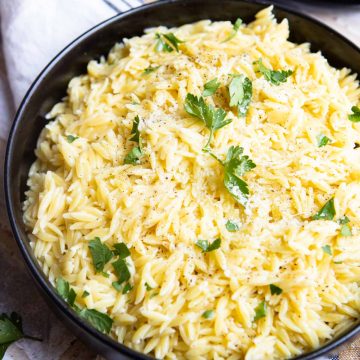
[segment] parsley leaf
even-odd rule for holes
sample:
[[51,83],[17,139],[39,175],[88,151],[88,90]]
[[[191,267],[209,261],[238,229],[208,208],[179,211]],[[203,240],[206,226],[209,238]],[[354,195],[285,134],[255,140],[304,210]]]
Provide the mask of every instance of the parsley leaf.
[[75,140],[79,138],[79,137],[71,135],[67,135],[67,141],[70,143],[74,142]]
[[208,252],[210,252],[219,248],[220,248],[221,244],[221,240],[222,239],[218,238],[211,243],[210,244],[208,240],[198,240],[195,244],[201,249],[203,253]]
[[133,136],[128,140],[133,141],[139,143],[140,143],[140,134],[139,129],[140,119],[138,115],[134,118],[133,125],[131,132],[131,133]]
[[76,294],[73,288],[70,288],[70,286],[68,282],[62,278],[61,277],[57,279],[56,285],[56,289],[59,295],[72,307],[74,306],[74,303],[77,295]]
[[247,156],[242,155],[243,151],[243,148],[238,146],[231,146],[228,151],[226,157],[224,164],[225,169],[224,178],[224,184],[227,189],[234,199],[244,206],[246,205],[248,198],[249,190],[246,182],[240,178],[242,176],[248,171],[256,167],[252,160]]
[[341,225],[340,231],[341,235],[346,237],[347,236],[352,236],[352,232],[350,227],[348,223],[350,222],[350,220],[346,215],[338,219],[337,223]]
[[149,291],[153,289],[146,281],[145,284],[146,291]]
[[119,258],[119,259],[112,263],[112,265],[119,280],[118,279],[118,284],[120,285],[124,282],[129,280],[131,275],[126,262],[125,261],[125,260]]
[[269,285],[270,289],[272,295],[279,295],[284,291],[281,288],[273,284],[271,284]]
[[185,101],[184,107],[186,112],[191,115],[203,121],[206,126],[210,131],[210,135],[208,141],[203,150],[207,150],[210,143],[212,139],[214,131],[218,130],[231,122],[229,119],[225,120],[226,114],[224,110],[220,108],[216,109],[211,105],[207,105],[203,97],[197,97],[191,94],[187,94]]
[[267,310],[265,301],[262,301],[255,309],[255,314],[254,321],[256,321],[266,316],[266,310]]
[[214,311],[215,310],[207,310],[202,314],[202,318],[203,317],[206,319],[213,319],[215,314]]
[[114,287],[116,291],[120,292],[121,290],[121,285],[117,280],[116,282],[112,282],[112,286]]
[[113,255],[111,251],[106,245],[102,243],[99,237],[95,237],[94,239],[89,241],[89,245],[88,245],[92,256],[93,262],[96,272],[103,272],[104,267],[106,263],[107,263],[112,259]]
[[217,78],[214,78],[214,79],[208,82],[204,85],[204,90],[202,94],[203,97],[207,97],[213,95],[217,90],[219,88],[220,84],[217,80]]
[[239,17],[235,22],[233,26],[233,28],[232,32],[223,42],[223,43],[228,41],[235,37],[242,23],[242,21]]
[[326,144],[331,143],[331,139],[324,135],[324,134],[320,134],[317,136],[318,146],[318,147],[322,147],[328,145]]
[[261,72],[264,76],[266,80],[274,85],[280,85],[280,83],[286,82],[288,77],[292,75],[294,71],[290,70],[286,70],[288,71],[283,70],[277,71],[266,68],[263,63],[261,58],[256,62],[254,63],[258,65],[258,71]]
[[127,257],[131,255],[129,250],[126,244],[122,242],[114,245],[114,249],[113,251],[114,255],[118,255],[121,259],[125,259]]
[[157,66],[155,67],[150,66],[148,67],[143,71],[143,75],[147,75],[155,71],[161,67],[159,66]]
[[332,251],[330,246],[329,245],[325,245],[321,247],[323,248],[322,249],[326,254],[331,255],[332,255]]
[[85,319],[94,327],[101,332],[108,334],[110,331],[112,326],[113,320],[106,314],[98,311],[94,309],[90,309],[84,308],[78,311],[79,316]]
[[178,53],[179,51],[179,44],[183,43],[185,42],[179,39],[172,33],[165,34],[157,33],[156,32],[155,38],[156,36],[157,42],[155,48],[157,52],[163,51],[164,52],[170,52],[174,51],[174,48]]
[[130,283],[126,283],[122,291],[122,294],[126,294],[132,290],[133,288],[133,287]]
[[230,232],[235,232],[239,230],[240,229],[239,225],[235,222],[231,220],[228,220],[225,225],[226,229]]
[[334,202],[334,198],[331,198],[320,210],[316,215],[312,216],[312,220],[333,220],[334,217],[336,213],[335,211]]
[[125,156],[124,163],[125,164],[138,164],[140,163],[140,159],[143,153],[142,152],[140,148],[141,147],[135,147]]
[[82,298],[85,298],[90,295],[89,292],[88,292],[85,290],[84,289],[82,296]]
[[352,106],[351,110],[352,112],[352,114],[348,115],[348,119],[353,122],[360,122],[360,108],[356,106]]
[[252,83],[249,78],[248,78],[243,75],[237,75],[232,78],[229,87],[230,103],[230,107],[237,106],[239,116],[245,116],[247,113],[249,105],[251,101],[252,95]]

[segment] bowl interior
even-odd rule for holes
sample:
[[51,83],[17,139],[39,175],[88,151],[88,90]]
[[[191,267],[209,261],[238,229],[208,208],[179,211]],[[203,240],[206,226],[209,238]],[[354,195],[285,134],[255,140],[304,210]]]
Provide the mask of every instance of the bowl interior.
[[[89,60],[98,58],[102,55],[106,55],[112,46],[123,39],[142,34],[144,29],[158,25],[175,26],[204,19],[235,21],[239,16],[245,23],[253,21],[255,13],[267,6],[265,1],[254,2],[235,0],[194,0],[174,1],[170,0],[146,6],[112,18],[92,29],[73,42],[58,55],[39,76],[30,89],[18,111],[9,139],[5,168],[5,189],[10,220],[17,240],[27,263],[40,288],[67,317],[72,317],[72,322],[98,338],[102,345],[100,351],[110,358],[121,352],[139,358],[149,359],[149,357],[134,352],[92,329],[74,316],[57,297],[49,282],[44,276],[31,251],[22,219],[22,205],[29,168],[35,158],[34,151],[39,133],[47,122],[45,116],[52,106],[65,96],[67,84],[72,77],[86,72],[86,66]],[[313,20],[283,9],[275,8],[274,12],[278,21],[287,18],[290,24],[290,40],[297,43],[310,42],[312,51],[321,51],[331,65],[339,68],[347,67],[360,74],[360,52],[358,48],[330,29]],[[309,359],[322,353],[321,349],[310,354],[298,358]],[[359,325],[354,325],[353,329],[347,330],[347,338],[359,330]],[[338,345],[335,338],[330,344]]]

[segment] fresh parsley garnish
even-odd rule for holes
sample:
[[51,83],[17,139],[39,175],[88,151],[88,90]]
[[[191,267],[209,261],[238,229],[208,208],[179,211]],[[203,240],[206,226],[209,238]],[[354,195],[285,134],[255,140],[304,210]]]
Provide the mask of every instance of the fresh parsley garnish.
[[208,240],[198,240],[195,244],[201,249],[203,253],[208,252],[210,252],[219,248],[220,248],[221,244],[221,239],[219,238],[210,243]]
[[161,67],[159,66],[157,66],[155,67],[150,66],[148,67],[143,71],[143,75],[146,75],[151,73],[155,71]]
[[120,285],[125,282],[129,280],[131,275],[126,262],[124,259],[119,258],[119,259],[112,263],[112,265],[118,278],[118,284]]
[[155,47],[156,52],[171,52],[175,50],[179,53],[179,44],[183,43],[185,42],[179,39],[172,33],[163,34],[159,33],[156,33],[155,36],[157,40]]
[[256,321],[266,316],[266,311],[267,309],[265,301],[262,301],[255,309],[255,314],[254,321]]
[[332,251],[330,246],[329,245],[326,245],[322,246],[322,250],[325,251],[323,252],[329,255],[332,255]]
[[211,105],[207,105],[203,97],[197,97],[191,94],[187,94],[184,106],[187,113],[203,121],[206,126],[210,131],[210,135],[208,141],[205,146],[203,150],[208,150],[208,147],[212,139],[214,132],[219,129],[230,123],[232,121],[229,119],[225,120],[226,113],[223,109],[219,108],[215,108]]
[[211,96],[216,92],[220,85],[220,84],[217,79],[218,78],[214,78],[214,79],[208,82],[204,85],[204,90],[202,94],[203,97],[206,97]]
[[149,291],[153,289],[146,281],[145,284],[146,291]]
[[312,220],[333,220],[336,213],[335,211],[334,202],[334,198],[332,198],[327,202],[325,204],[316,215],[312,216]]
[[37,341],[43,341],[40,339],[35,337],[24,335],[22,327],[22,320],[19,314],[12,312],[10,316],[4,313],[0,314],[0,359],[3,358],[8,347],[13,343],[23,338],[29,339]]
[[72,143],[73,142],[77,139],[79,138],[79,137],[71,135],[67,135],[67,139],[68,143]]
[[85,298],[90,295],[89,292],[88,292],[85,290],[84,289],[82,296],[82,298]]
[[122,259],[126,259],[125,258],[130,256],[131,254],[126,244],[122,242],[123,243],[118,243],[113,246],[114,248],[113,253],[118,256]]
[[93,262],[96,272],[103,272],[105,264],[109,262],[112,259],[113,255],[112,251],[106,245],[102,243],[99,237],[95,237],[94,239],[89,241],[89,245],[90,252],[92,256]]
[[118,283],[120,282],[115,281],[117,282],[112,282],[112,286],[114,287],[116,291],[121,292],[121,284]]
[[347,216],[343,216],[337,221],[339,225],[342,225],[340,231],[341,235],[346,237],[347,236],[352,236],[352,232],[350,227],[349,224],[350,220]]
[[326,136],[323,134],[319,134],[317,137],[318,147],[322,147],[327,145],[327,144],[331,143],[331,139]]
[[353,122],[360,122],[360,108],[356,106],[352,106],[351,110],[352,112],[352,114],[348,115],[348,119]]
[[141,156],[143,155],[141,147],[141,140],[139,128],[140,120],[139,116],[136,116],[133,122],[133,126],[131,131],[132,137],[128,140],[136,142],[140,145],[136,147],[135,147],[125,156],[124,160],[124,164],[139,164]]
[[270,289],[272,295],[279,295],[284,291],[281,288],[273,284],[271,284],[269,285]]
[[85,319],[94,327],[101,332],[107,334],[110,332],[113,322],[113,320],[106,314],[98,311],[94,309],[90,309],[84,308],[78,311],[79,316]]
[[229,86],[230,104],[229,102],[230,107],[236,106],[238,111],[238,116],[245,116],[247,113],[249,105],[251,101],[252,95],[252,83],[249,78],[248,78],[243,75],[235,75],[232,79]]
[[206,310],[202,315],[203,318],[208,319],[213,319],[215,314],[214,311],[215,310]]
[[254,63],[258,65],[258,71],[262,74],[263,74],[266,80],[274,85],[280,85],[280,83],[283,83],[287,81],[287,78],[293,74],[293,70],[271,70],[264,66],[264,65],[261,58],[259,60]]
[[133,287],[130,283],[126,283],[122,291],[122,294],[126,294],[130,292],[133,288]]
[[134,135],[128,140],[136,142],[140,144],[140,133],[139,129],[140,119],[138,115],[134,119],[132,128],[131,133],[131,135]]
[[235,22],[233,26],[233,29],[231,33],[223,42],[223,43],[228,41],[235,37],[242,23],[242,19],[238,18]]
[[231,220],[228,220],[225,225],[226,229],[230,232],[235,232],[239,230],[240,228],[240,226],[235,222]]
[[68,282],[62,278],[61,277],[57,279],[56,285],[56,289],[58,293],[63,299],[66,302],[72,307],[74,306],[74,303],[77,295],[73,288],[71,288]]

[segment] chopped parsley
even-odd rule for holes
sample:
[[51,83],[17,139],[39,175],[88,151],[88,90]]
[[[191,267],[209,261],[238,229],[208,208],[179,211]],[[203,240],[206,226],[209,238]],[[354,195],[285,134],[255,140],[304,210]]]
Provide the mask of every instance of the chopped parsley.
[[143,155],[141,150],[140,147],[135,147],[125,156],[124,163],[125,164],[138,164],[140,163],[140,159],[142,156]]
[[112,265],[118,278],[118,284],[120,285],[125,282],[129,280],[131,275],[126,262],[124,259],[119,258],[119,259],[112,263]]
[[332,255],[332,251],[330,246],[329,245],[326,245],[322,246],[322,250],[325,251],[323,252],[329,255]]
[[0,359],[3,358],[8,347],[13,343],[23,338],[29,339],[37,341],[43,341],[40,339],[35,337],[24,335],[22,327],[22,320],[19,314],[13,312],[9,315],[4,313],[0,314]]
[[256,321],[266,316],[266,311],[267,309],[265,301],[262,301],[255,309],[255,314],[254,321]]
[[117,282],[113,281],[115,282],[112,282],[112,286],[114,287],[116,291],[121,292],[121,284],[118,283],[120,282],[115,281]]
[[179,39],[172,33],[163,34],[159,33],[156,33],[155,36],[157,40],[155,47],[156,52],[171,52],[175,50],[179,53],[179,44],[183,43],[185,42]]
[[312,220],[333,220],[336,213],[335,211],[334,202],[334,198],[331,198],[320,210],[316,215],[312,216]]
[[347,236],[352,236],[352,232],[350,227],[349,225],[350,219],[346,216],[344,216],[338,220],[338,224],[342,225],[340,231],[341,235],[346,237]]
[[68,143],[72,143],[73,142],[77,139],[79,138],[79,137],[71,135],[67,135],[67,139]]
[[220,248],[221,244],[221,239],[219,238],[210,243],[208,240],[199,240],[195,243],[197,247],[198,247],[203,250],[202,251],[203,253],[212,251]]
[[126,294],[130,292],[133,288],[133,287],[130,283],[126,283],[122,291],[122,294]]
[[356,106],[352,106],[351,110],[352,112],[352,114],[348,115],[348,119],[353,122],[360,122],[360,108]]
[[228,41],[235,37],[242,23],[242,19],[238,18],[233,25],[233,29],[231,33],[223,42],[223,43]]
[[57,279],[56,286],[56,290],[58,293],[63,299],[66,302],[72,307],[74,306],[74,303],[77,295],[73,288],[72,289],[67,281],[60,277],[60,278]]
[[267,81],[274,85],[280,85],[280,83],[283,83],[287,81],[287,78],[293,74],[293,70],[272,70],[265,67],[263,63],[261,57],[259,60],[254,63],[258,65],[258,70],[264,77]]
[[202,315],[203,318],[208,319],[213,319],[215,314],[214,311],[215,310],[206,310]]
[[184,107],[186,112],[191,115],[203,121],[206,126],[210,131],[210,135],[208,141],[205,146],[203,150],[209,150],[209,145],[212,139],[214,132],[219,129],[223,127],[231,122],[229,119],[225,120],[226,113],[223,109],[219,108],[215,108],[211,105],[207,105],[203,97],[197,97],[191,94],[187,94]]
[[331,139],[326,136],[323,134],[319,134],[317,137],[318,147],[322,147],[327,145],[327,144],[331,143]]
[[84,289],[82,296],[82,298],[85,298],[90,295],[89,292],[88,292],[85,290]]
[[235,75],[232,79],[229,86],[230,103],[229,104],[230,107],[236,106],[238,111],[238,116],[244,116],[247,114],[248,108],[250,104],[252,96],[252,83],[249,78],[248,78],[243,75]]
[[161,66],[157,66],[155,67],[150,66],[148,67],[143,71],[143,75],[147,75],[159,69],[160,67]]
[[94,309],[90,309],[84,308],[78,311],[79,316],[85,319],[94,327],[99,331],[103,333],[107,334],[110,332],[113,322],[113,320],[106,314],[98,311]]
[[206,97],[211,96],[216,92],[220,85],[220,84],[217,79],[218,78],[214,78],[214,79],[208,82],[204,85],[204,90],[202,94],[203,97]]
[[281,288],[273,284],[271,284],[269,285],[270,289],[272,295],[279,295],[284,291]]
[[149,291],[153,289],[146,281],[145,284],[146,291]]
[[125,258],[130,256],[131,255],[129,250],[126,244],[122,242],[123,243],[118,243],[114,245],[114,249],[113,251],[114,255],[116,255],[120,257],[121,259],[125,259]]
[[103,272],[104,268],[105,265],[112,259],[113,255],[112,251],[106,245],[102,243],[99,237],[95,237],[94,239],[89,241],[89,245],[90,252],[92,256],[93,264],[95,268],[96,272]]
[[225,225],[226,229],[230,232],[235,232],[239,230],[240,228],[240,226],[235,222],[231,220],[228,220]]

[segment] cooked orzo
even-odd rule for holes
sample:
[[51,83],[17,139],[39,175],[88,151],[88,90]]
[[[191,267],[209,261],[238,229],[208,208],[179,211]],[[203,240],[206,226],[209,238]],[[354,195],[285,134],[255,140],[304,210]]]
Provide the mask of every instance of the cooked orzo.
[[358,107],[360,92],[356,78],[348,69],[338,70],[330,66],[321,53],[311,53],[309,44],[298,45],[288,41],[289,29],[287,20],[277,23],[268,7],[260,12],[252,23],[206,20],[172,29],[161,27],[146,30],[145,35],[128,39],[114,46],[107,57],[88,63],[87,73],[70,80],[67,96],[47,114],[50,120],[38,139],[35,161],[30,170],[24,210],[24,216],[33,250],[44,271],[65,301],[96,328],[132,348],[160,359],[285,359],[318,347],[350,326],[360,317],[360,151],[360,111]]

